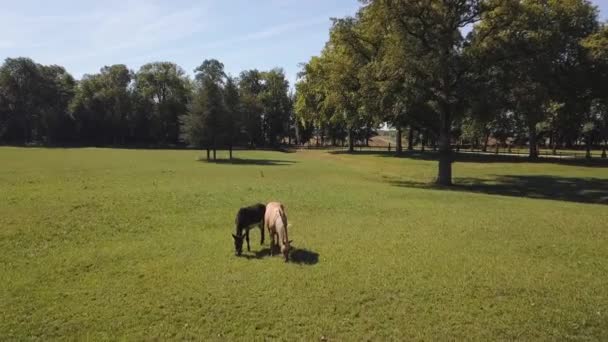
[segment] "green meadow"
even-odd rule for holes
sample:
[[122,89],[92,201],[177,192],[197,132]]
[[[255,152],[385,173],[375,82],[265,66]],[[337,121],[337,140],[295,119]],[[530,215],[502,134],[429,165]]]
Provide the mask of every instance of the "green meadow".
[[[199,161],[203,152],[106,149],[70,149],[0,148],[0,340],[170,340],[481,340],[608,340],[608,166],[551,162],[529,163],[525,160],[463,157],[454,164],[455,187],[447,189],[430,186],[437,171],[432,155],[411,154],[399,159],[382,153],[347,154],[327,151],[269,152],[235,152],[235,162],[210,163]],[[251,230],[252,251],[236,258],[231,237],[238,207],[275,200],[284,202],[291,227],[288,234],[293,241],[292,263],[268,255],[268,241],[260,247],[259,230]]]

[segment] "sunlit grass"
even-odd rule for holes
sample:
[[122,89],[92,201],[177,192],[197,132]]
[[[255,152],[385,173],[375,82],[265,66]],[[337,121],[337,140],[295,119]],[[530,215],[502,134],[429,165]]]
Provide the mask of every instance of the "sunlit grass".
[[[436,174],[436,162],[376,155],[350,155],[313,151],[287,152],[236,152],[237,164],[199,162],[200,151],[150,151],[95,149],[28,149],[0,148],[0,339],[218,339],[266,339],[395,340],[608,339],[608,206],[602,203],[603,187],[587,196],[561,186],[580,178],[582,187],[608,183],[608,168],[549,164],[465,162],[455,164],[456,192],[424,187]],[[260,247],[258,231],[253,229],[250,258],[235,258],[231,236],[236,212],[240,206],[273,200],[285,202],[296,252],[295,261],[286,265],[280,258],[264,256],[269,244]],[[500,186],[501,176],[551,176],[553,190],[537,189],[518,198]],[[465,186],[474,180],[487,184],[472,192]]]

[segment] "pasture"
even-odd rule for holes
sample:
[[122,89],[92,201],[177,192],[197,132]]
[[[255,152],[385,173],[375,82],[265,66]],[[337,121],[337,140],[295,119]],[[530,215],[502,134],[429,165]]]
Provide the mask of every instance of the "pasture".
[[[350,155],[325,151],[275,152],[235,152],[235,163],[208,163],[199,161],[200,151],[158,151],[106,149],[40,149],[0,148],[0,340],[101,339],[290,340],[608,340],[608,167],[493,159],[469,158],[454,163],[455,188],[447,190],[428,186],[436,171],[436,161],[416,154],[401,159],[375,153]],[[285,203],[294,247],[291,263],[284,263],[280,256],[268,257],[268,244],[259,246],[259,230],[251,230],[252,252],[236,258],[231,235],[238,207],[275,200]]]

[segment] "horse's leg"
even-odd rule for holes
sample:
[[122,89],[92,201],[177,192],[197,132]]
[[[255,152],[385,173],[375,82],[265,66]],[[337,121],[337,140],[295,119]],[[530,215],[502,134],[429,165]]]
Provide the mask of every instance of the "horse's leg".
[[273,256],[274,254],[274,250],[275,238],[273,233],[271,232],[269,232],[270,238],[271,238],[270,247],[270,255]]
[[247,244],[247,248],[249,252],[251,251],[250,248],[249,231],[249,229],[246,229],[246,236],[245,234]]
[[261,233],[261,243],[259,244],[263,245],[264,243],[265,232],[264,231],[264,226],[265,225],[262,224],[258,225],[260,229]]

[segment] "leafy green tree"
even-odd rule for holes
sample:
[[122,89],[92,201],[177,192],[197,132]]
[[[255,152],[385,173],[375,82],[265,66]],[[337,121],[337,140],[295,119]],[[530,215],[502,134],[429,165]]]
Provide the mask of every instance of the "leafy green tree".
[[586,54],[591,66],[591,95],[593,99],[590,112],[591,120],[597,128],[598,139],[603,141],[602,158],[608,157],[606,151],[608,143],[608,92],[606,92],[606,84],[608,84],[608,25],[604,25],[595,33],[587,37],[581,44],[585,48]]
[[207,160],[210,160],[210,151],[213,150],[213,160],[216,160],[216,153],[217,145],[220,141],[222,137],[222,133],[221,129],[222,123],[222,118],[226,111],[223,101],[222,94],[222,89],[211,79],[204,79],[195,94],[187,114],[181,118],[181,124],[182,140],[195,147],[204,147],[207,151]]
[[[478,47],[490,51],[495,64],[505,71],[509,102],[509,107],[526,122],[529,136],[530,158],[538,157],[537,140],[537,125],[546,120],[552,103],[582,103],[584,95],[584,79],[578,80],[572,76],[584,74],[584,66],[580,41],[597,29],[597,11],[588,1],[582,0],[560,1],[555,0],[543,1],[530,1],[511,1],[500,7],[500,15],[488,16],[476,27],[474,36],[484,38],[483,42],[474,41]],[[569,91],[561,91],[569,84],[573,85]],[[576,110],[571,110],[564,113],[580,112]],[[574,108],[571,104],[566,109]]]
[[367,61],[358,54],[353,54],[349,47],[344,41],[340,39],[339,32],[344,29],[340,26],[347,25],[353,25],[352,21],[335,21],[334,26],[330,35],[330,40],[325,48],[323,52],[326,62],[327,92],[325,96],[326,105],[334,111],[330,121],[337,122],[344,122],[348,133],[348,148],[349,152],[354,152],[355,136],[356,132],[363,124],[363,118],[366,113],[364,106],[364,102],[361,96],[362,85],[359,73],[366,64]]
[[75,80],[64,68],[56,65],[46,66],[38,64],[27,58],[19,58],[15,59],[7,59],[0,69],[0,140],[16,142],[28,142],[35,141],[53,144],[73,140],[73,121],[68,112],[67,108],[74,94]]
[[260,95],[260,99],[263,109],[263,125],[266,141],[272,146],[277,146],[284,137],[288,135],[289,125],[289,119],[291,111],[291,102],[289,96],[289,84],[282,69],[275,69],[261,74],[264,84],[264,89]]
[[257,70],[242,71],[239,77],[238,84],[240,100],[242,105],[242,119],[240,124],[247,138],[250,147],[263,144],[264,138],[262,132],[262,119],[264,111],[263,105],[261,101],[261,95],[264,90],[264,83],[262,73]]
[[61,66],[54,65],[50,66],[40,66],[42,80],[40,92],[40,121],[39,125],[40,129],[39,133],[43,141],[50,144],[73,141],[74,129],[74,122],[68,111],[69,104],[74,96],[76,85],[75,79]]
[[[294,107],[295,111],[296,119],[304,129],[306,129],[312,133],[315,129],[319,130],[323,126],[333,117],[334,109],[325,101],[329,90],[325,71],[326,65],[324,58],[315,56],[307,63],[302,65],[302,70],[299,74],[299,80],[296,85],[296,90]],[[308,141],[311,139],[302,139],[302,141]]]
[[133,106],[132,100],[133,96],[132,87],[133,73],[124,65],[115,65],[102,68],[99,74],[85,75],[78,85],[74,99],[70,105],[72,114],[75,120],[79,138],[82,142],[98,144],[125,144],[129,133],[129,121]]
[[400,154],[403,150],[402,143],[402,136],[403,130],[410,122],[409,118],[416,103],[420,99],[418,91],[420,85],[414,86],[415,77],[409,67],[409,57],[404,52],[409,50],[404,48],[403,44],[412,44],[411,40],[406,42],[387,26],[384,20],[388,17],[385,7],[377,5],[362,7],[356,17],[336,20],[334,26],[332,38],[346,46],[350,54],[356,56],[360,64],[358,75],[361,87],[359,93],[362,101],[360,113],[369,131],[370,125],[376,125],[382,122],[387,122],[397,129],[396,142],[396,153]]
[[224,70],[224,64],[219,61],[215,59],[209,59],[204,61],[201,65],[194,70],[195,74],[195,78],[201,85],[206,81],[210,81],[210,82],[220,86],[224,85],[226,81],[227,76]]
[[183,69],[173,63],[167,62],[156,62],[147,64],[141,67],[135,76],[135,82],[134,87],[137,94],[144,103],[138,103],[145,107],[149,114],[144,117],[137,120],[147,120],[152,140],[162,143],[166,143],[175,144],[179,142],[179,123],[178,118],[186,113],[188,104],[191,96],[191,84]]
[[40,66],[28,58],[7,58],[4,63],[0,68],[0,88],[2,100],[4,103],[4,116],[2,124],[5,128],[1,130],[5,133],[0,138],[5,141],[26,143],[38,138],[39,120],[41,104],[41,85],[43,82]]
[[223,87],[226,82],[226,75],[223,68],[223,64],[216,60],[205,60],[199,67],[195,69],[196,74],[195,76],[197,83],[194,97],[188,112],[181,120],[181,133],[182,140],[195,147],[205,147],[207,151],[207,160],[210,160],[210,151],[213,150],[213,160],[216,160],[216,153],[218,145],[225,137],[226,133],[225,129],[225,116],[227,111],[224,101]]
[[240,131],[240,127],[242,124],[242,107],[237,82],[233,77],[228,77],[226,83],[224,90],[224,99],[226,112],[224,118],[223,128],[225,132],[225,140],[229,147],[229,156],[232,160],[232,148],[235,143]]
[[400,44],[406,50],[402,53],[415,58],[410,59],[408,73],[426,81],[432,114],[438,118],[439,160],[437,183],[441,185],[452,185],[452,161],[451,134],[455,117],[459,114],[466,99],[465,86],[470,66],[467,60],[467,51],[471,36],[463,37],[460,30],[480,20],[483,14],[492,9],[493,3],[480,0],[446,1],[427,0],[420,1],[369,0],[364,2],[369,6],[379,6],[378,12],[384,14],[386,26],[405,42],[413,42],[413,44]]
[[300,82],[296,87],[297,92],[295,104],[297,116],[301,122],[313,122],[322,141],[325,135],[323,131],[331,130],[341,127],[346,127],[349,151],[353,153],[356,134],[362,126],[367,113],[361,93],[362,88],[360,74],[361,69],[365,64],[365,60],[349,46],[350,40],[346,39],[356,22],[352,18],[343,20],[334,20],[334,24],[330,33],[330,40],[326,45],[320,56],[311,58],[310,62],[303,66]]

